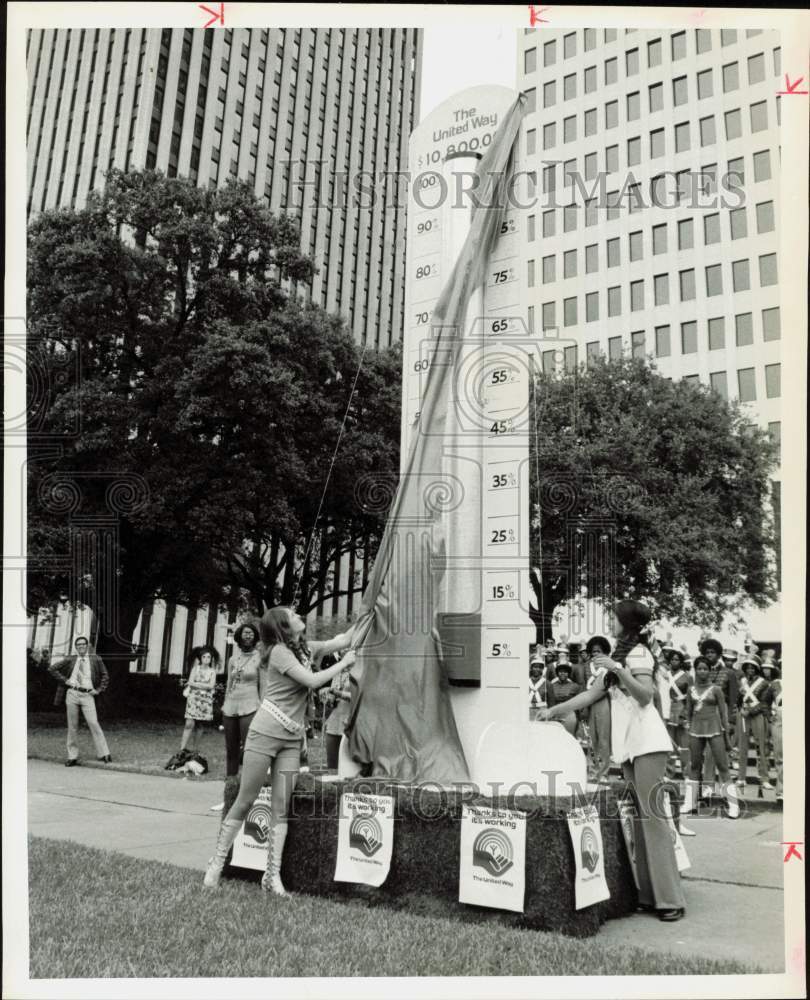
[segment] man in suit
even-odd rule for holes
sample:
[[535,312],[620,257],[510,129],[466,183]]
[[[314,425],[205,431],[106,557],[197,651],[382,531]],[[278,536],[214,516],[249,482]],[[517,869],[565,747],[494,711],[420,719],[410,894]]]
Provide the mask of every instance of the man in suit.
[[103,661],[94,653],[90,653],[88,640],[83,635],[75,640],[76,654],[65,658],[49,667],[49,673],[58,683],[66,688],[67,736],[67,759],[64,766],[75,766],[78,762],[78,739],[79,713],[81,709],[93,738],[98,759],[106,764],[112,761],[104,735],[98,722],[95,699],[108,686],[109,676]]

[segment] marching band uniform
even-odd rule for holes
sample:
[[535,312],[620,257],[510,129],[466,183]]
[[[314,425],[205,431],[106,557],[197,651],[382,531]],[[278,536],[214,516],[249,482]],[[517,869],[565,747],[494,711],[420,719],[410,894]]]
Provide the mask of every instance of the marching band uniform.
[[726,706],[721,687],[710,682],[700,690],[696,683],[690,686],[687,695],[686,711],[691,757],[690,779],[686,783],[683,813],[694,812],[697,802],[697,796],[705,749],[710,748],[721,779],[723,793],[727,801],[730,818],[738,818],[739,809],[733,784],[730,779],[726,747],[728,739]]
[[688,691],[693,679],[691,675],[681,666],[670,670],[667,680],[670,703],[670,709],[667,727],[674,744],[678,747],[681,761],[681,767],[684,779],[690,774],[690,760],[691,754],[687,726],[686,707]]
[[536,722],[540,709],[547,707],[547,684],[544,670],[540,677],[536,681],[529,677],[529,698],[530,720]]
[[781,802],[783,795],[783,748],[782,725],[782,684],[781,679],[776,679],[771,686],[771,721],[776,771],[776,800]]
[[738,784],[744,787],[747,777],[748,753],[751,737],[755,741],[757,748],[757,764],[761,787],[770,788],[767,744],[766,716],[769,712],[770,704],[770,685],[761,675],[761,667],[757,658],[752,655],[743,660],[743,666],[752,665],[759,676],[751,682],[747,677],[742,680],[738,703],[740,711],[738,722],[739,769]]

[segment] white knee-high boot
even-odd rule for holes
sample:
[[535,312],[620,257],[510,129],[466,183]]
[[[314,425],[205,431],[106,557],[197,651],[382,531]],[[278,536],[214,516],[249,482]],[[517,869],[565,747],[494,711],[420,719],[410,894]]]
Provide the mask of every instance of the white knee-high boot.
[[273,894],[283,896],[289,896],[281,880],[280,871],[288,825],[286,821],[271,824],[268,840],[268,854],[266,871],[261,883],[262,889]]
[[682,815],[692,813],[696,811],[700,781],[698,780],[688,779],[684,781],[685,797],[684,803],[680,811]]
[[737,819],[740,814],[740,810],[737,789],[733,781],[730,781],[723,786],[723,793],[727,803],[728,815],[730,819]]
[[209,861],[204,880],[204,887],[211,888],[218,887],[220,879],[228,853],[242,825],[242,820],[225,818],[222,822],[214,855]]

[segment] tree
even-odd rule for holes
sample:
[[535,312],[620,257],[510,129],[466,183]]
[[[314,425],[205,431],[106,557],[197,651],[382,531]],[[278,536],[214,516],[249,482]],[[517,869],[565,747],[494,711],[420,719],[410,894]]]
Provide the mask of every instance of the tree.
[[[132,633],[143,604],[156,595],[191,606],[211,600],[231,603],[260,595],[234,567],[259,539],[284,546],[295,578],[302,543],[313,527],[317,502],[358,368],[360,353],[341,320],[299,300],[313,274],[313,264],[299,251],[298,232],[290,218],[272,215],[241,181],[215,192],[148,171],[110,175],[105,190],[80,211],[57,210],[40,215],[29,228],[28,289],[29,345],[29,412],[40,415],[29,443],[29,608],[35,608],[65,598],[90,605],[99,624],[99,652],[110,662],[128,670]],[[368,351],[357,383],[376,399],[357,394],[348,411],[340,461],[356,471],[397,465],[398,421],[391,422],[392,393],[378,390],[392,361]],[[380,524],[357,507],[341,464],[331,478],[325,514],[341,532],[350,524],[373,534]],[[273,595],[265,577],[263,601]]]
[[532,389],[533,430],[531,438],[532,582],[539,641],[549,634],[551,613],[557,604],[583,593],[611,600],[630,595],[650,602],[656,615],[676,622],[718,629],[725,615],[738,613],[747,603],[761,608],[775,599],[774,568],[775,539],[769,500],[769,476],[776,462],[776,449],[766,432],[750,423],[738,402],[727,402],[705,386],[663,378],[648,361],[626,358],[611,362],[601,359],[570,373],[537,375]]

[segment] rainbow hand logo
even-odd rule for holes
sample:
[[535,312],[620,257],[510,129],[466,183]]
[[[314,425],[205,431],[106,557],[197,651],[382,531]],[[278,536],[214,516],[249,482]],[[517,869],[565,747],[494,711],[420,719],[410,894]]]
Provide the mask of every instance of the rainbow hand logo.
[[268,806],[262,804],[253,806],[246,817],[244,831],[246,836],[250,838],[257,844],[261,846],[267,844],[268,840],[270,825],[270,810]]
[[590,826],[586,826],[582,832],[580,844],[581,859],[584,866],[589,872],[593,873],[596,869],[599,859],[599,852],[597,839],[593,830]]
[[379,822],[372,816],[355,816],[350,823],[349,838],[350,847],[358,849],[367,857],[373,856],[382,846],[382,832]]
[[487,828],[476,837],[473,846],[473,865],[482,868],[495,877],[500,877],[513,866],[513,850],[511,842],[507,835],[501,830],[493,828]]

